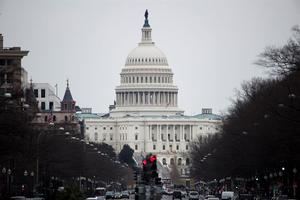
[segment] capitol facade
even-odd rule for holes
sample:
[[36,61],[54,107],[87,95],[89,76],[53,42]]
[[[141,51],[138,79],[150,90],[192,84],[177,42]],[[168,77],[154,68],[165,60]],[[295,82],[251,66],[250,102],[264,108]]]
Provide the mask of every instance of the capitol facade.
[[90,114],[84,114],[80,115],[84,118],[84,133],[87,141],[99,143],[103,142],[113,146],[118,153],[126,143],[133,149],[136,160],[140,160],[144,156],[149,153],[156,154],[161,166],[166,169],[171,169],[174,164],[182,176],[188,176],[191,162],[188,153],[191,147],[191,142],[199,137],[206,138],[219,131],[222,120],[220,116],[213,114],[211,109],[203,109],[201,114],[193,116],[188,116],[184,115],[184,111],[178,108],[178,87],[174,84],[173,73],[169,65],[165,54],[158,48],[152,40],[151,33],[152,30],[148,21],[148,14],[146,10],[144,24],[141,30],[142,34],[141,42],[129,54],[120,75],[120,84],[115,88],[116,98],[115,104],[108,114],[102,116]]

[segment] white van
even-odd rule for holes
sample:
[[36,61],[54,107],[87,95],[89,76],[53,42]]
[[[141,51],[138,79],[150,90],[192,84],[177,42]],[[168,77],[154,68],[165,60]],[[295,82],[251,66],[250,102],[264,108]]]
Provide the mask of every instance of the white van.
[[233,191],[223,191],[221,195],[221,199],[224,200],[233,200],[237,199],[237,197]]

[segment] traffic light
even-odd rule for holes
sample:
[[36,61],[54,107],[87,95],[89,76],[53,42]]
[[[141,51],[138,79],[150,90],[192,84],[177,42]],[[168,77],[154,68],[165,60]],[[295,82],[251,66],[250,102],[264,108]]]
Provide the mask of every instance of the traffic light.
[[154,179],[158,178],[157,167],[157,159],[156,155],[152,155],[150,154],[142,161],[143,167],[143,180],[147,183]]

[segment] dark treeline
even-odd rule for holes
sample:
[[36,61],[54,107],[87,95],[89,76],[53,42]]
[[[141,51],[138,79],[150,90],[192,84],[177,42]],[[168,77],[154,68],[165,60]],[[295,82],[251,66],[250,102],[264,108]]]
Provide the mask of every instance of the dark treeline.
[[[16,194],[21,194],[23,184],[23,193],[30,196],[34,189],[44,193],[48,190],[61,185],[67,186],[73,185],[85,191],[91,189],[91,184],[98,185],[103,185],[108,184],[113,181],[121,181],[125,184],[133,178],[131,170],[120,163],[114,149],[109,145],[103,143],[99,144],[86,143],[83,137],[77,130],[62,128],[65,124],[45,125],[49,128],[40,128],[33,124],[32,122],[38,111],[36,101],[31,88],[24,91],[12,91],[9,95],[6,93],[0,94],[0,168],[1,172],[0,183],[0,198],[6,196]],[[54,180],[57,185],[52,185]],[[37,182],[37,170],[39,178]],[[71,133],[69,135],[65,134],[67,132]],[[82,181],[79,181],[81,176]]]
[[291,183],[300,169],[300,31],[297,27],[293,29],[294,36],[282,47],[269,47],[261,54],[257,63],[267,69],[270,73],[270,77],[265,79],[259,78],[255,78],[242,84],[241,88],[227,114],[224,118],[224,122],[222,132],[204,140],[201,137],[194,145],[191,154],[193,161],[193,167],[192,174],[199,180],[206,180],[206,181],[228,177],[241,177],[245,178],[262,177],[269,177],[269,173],[274,173],[279,171],[284,167],[285,176],[291,177]]

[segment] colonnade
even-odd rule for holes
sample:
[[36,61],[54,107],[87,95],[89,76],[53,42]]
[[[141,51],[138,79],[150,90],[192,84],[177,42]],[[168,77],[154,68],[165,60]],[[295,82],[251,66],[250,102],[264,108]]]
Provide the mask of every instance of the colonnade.
[[149,131],[149,139],[150,141],[167,142],[179,142],[184,141],[188,142],[192,140],[193,140],[193,125],[179,125],[173,124],[175,125],[148,125]]
[[170,106],[177,106],[177,92],[117,92],[116,95],[116,99],[117,106],[141,105],[145,105]]

